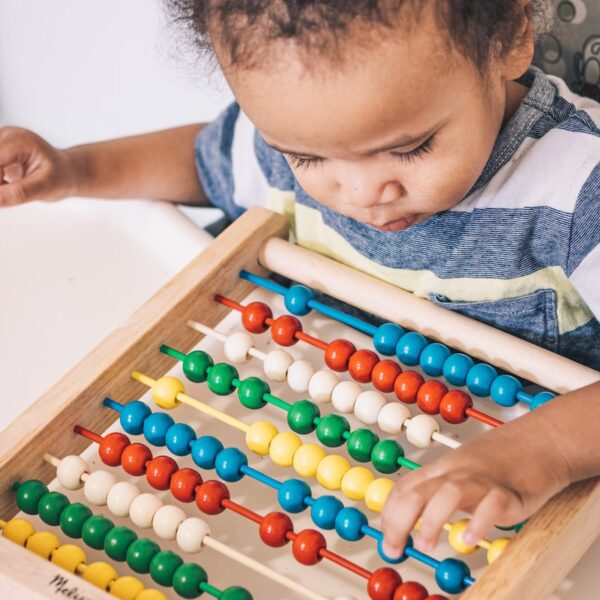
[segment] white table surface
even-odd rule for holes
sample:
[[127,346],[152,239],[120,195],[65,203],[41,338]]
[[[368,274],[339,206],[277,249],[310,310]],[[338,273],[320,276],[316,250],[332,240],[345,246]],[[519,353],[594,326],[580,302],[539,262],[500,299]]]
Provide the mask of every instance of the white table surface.
[[[34,203],[25,206],[0,210],[0,377],[3,392],[0,431],[119,324],[136,308],[195,256],[211,239],[208,234],[188,220],[174,206],[144,201],[112,202],[75,199],[55,204]],[[594,600],[600,596],[599,587],[600,542],[596,542],[550,600]],[[205,217],[199,212],[199,222],[208,221],[214,214]]]

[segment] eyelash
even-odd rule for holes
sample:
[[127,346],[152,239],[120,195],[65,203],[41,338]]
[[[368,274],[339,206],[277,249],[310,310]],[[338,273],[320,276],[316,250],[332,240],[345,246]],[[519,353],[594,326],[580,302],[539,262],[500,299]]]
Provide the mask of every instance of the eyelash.
[[[407,152],[400,152],[390,151],[390,155],[406,162],[410,162],[430,152],[433,148],[435,140],[435,133],[418,147]],[[319,163],[323,162],[324,158],[316,157],[307,158],[291,154],[286,154],[287,157],[291,165],[294,169],[300,169],[318,165]]]

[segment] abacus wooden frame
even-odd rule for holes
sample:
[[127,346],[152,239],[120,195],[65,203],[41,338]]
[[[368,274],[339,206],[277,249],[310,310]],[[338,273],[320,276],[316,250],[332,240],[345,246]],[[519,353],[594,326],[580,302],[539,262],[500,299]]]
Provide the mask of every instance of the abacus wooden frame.
[[[172,360],[157,351],[160,344],[167,343],[184,351],[190,350],[203,336],[186,325],[187,319],[197,319],[213,327],[226,315],[227,309],[211,299],[218,292],[240,301],[252,288],[237,276],[240,268],[266,274],[263,264],[324,291],[333,286],[326,270],[338,273],[345,286],[341,298],[353,301],[353,291],[346,283],[354,281],[353,289],[364,289],[365,283],[386,295],[385,308],[364,306],[384,317],[401,321],[401,307],[416,300],[426,316],[431,319],[430,304],[396,288],[297,248],[290,248],[285,260],[281,255],[287,245],[276,238],[288,238],[287,222],[283,217],[260,208],[254,208],[241,217],[195,259],[132,315],[127,322],[112,333],[0,435],[0,517],[7,519],[16,513],[12,483],[17,479],[39,478],[47,482],[55,478],[53,468],[43,461],[43,454],[50,449],[57,456],[81,452],[88,443],[78,435],[67,435],[77,423],[101,432],[114,421],[114,414],[100,406],[101,399],[108,394],[122,402],[139,397],[147,390],[129,376],[134,369],[159,377],[171,368]],[[488,567],[476,584],[463,595],[464,600],[509,599],[543,600],[550,594],[600,533],[600,482],[596,479],[576,484],[554,498],[531,519],[500,559]],[[454,313],[448,325],[445,320],[448,311],[434,307],[437,325],[441,318],[445,324],[434,331],[429,324],[426,334],[456,346],[455,334],[449,337],[443,333],[465,331],[465,323],[480,330],[481,325]],[[579,386],[599,378],[600,374],[544,351],[546,359],[576,373]],[[11,543],[0,538],[0,581],[16,583],[20,575],[2,557],[12,555]],[[17,582],[31,590],[31,597],[44,597],[47,589],[29,575],[27,582]],[[532,346],[512,337],[510,342],[517,353],[530,352]],[[485,358],[485,343],[467,348],[474,355]],[[484,325],[482,330],[493,338],[498,332]],[[554,389],[566,391],[560,382]]]

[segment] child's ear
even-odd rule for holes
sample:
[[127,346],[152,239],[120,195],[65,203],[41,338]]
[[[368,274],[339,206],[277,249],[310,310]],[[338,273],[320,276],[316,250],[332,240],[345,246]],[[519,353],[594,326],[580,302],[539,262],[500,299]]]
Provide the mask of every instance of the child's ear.
[[519,18],[519,23],[515,25],[514,34],[510,47],[504,45],[500,42],[498,42],[497,52],[501,63],[504,76],[506,80],[515,80],[525,73],[530,66],[534,55],[534,25],[531,13],[531,8],[532,0],[518,0],[519,7],[515,18]]

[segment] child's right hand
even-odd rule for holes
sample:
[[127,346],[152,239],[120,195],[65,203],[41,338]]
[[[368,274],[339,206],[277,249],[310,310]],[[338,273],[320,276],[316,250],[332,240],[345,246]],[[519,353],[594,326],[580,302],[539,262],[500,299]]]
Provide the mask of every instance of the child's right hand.
[[75,194],[77,173],[76,157],[67,150],[61,150],[53,147],[38,135],[26,129],[11,127],[0,127],[0,207],[16,205],[33,200],[57,200]]

